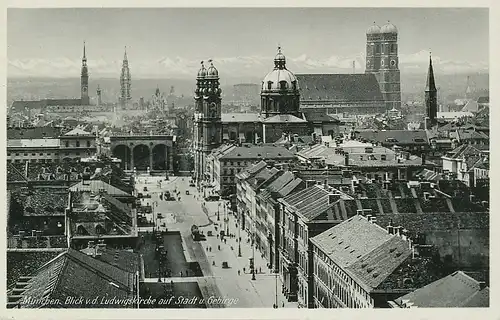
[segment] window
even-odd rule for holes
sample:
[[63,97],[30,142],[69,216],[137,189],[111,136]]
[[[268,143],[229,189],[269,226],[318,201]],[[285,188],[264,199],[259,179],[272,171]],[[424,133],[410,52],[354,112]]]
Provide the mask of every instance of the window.
[[32,156],[36,156],[36,153],[32,153]]
[[69,147],[69,142],[67,141],[65,141],[65,147]]
[[28,153],[24,153],[24,156],[28,156]]
[[40,156],[44,156],[43,155],[42,151],[41,153],[39,153]]
[[15,153],[15,156],[19,156],[19,153]]
[[91,147],[91,141],[87,141],[87,147]]
[[387,160],[386,157],[386,155],[382,154],[381,156],[381,160]]
[[272,81],[268,81],[267,86],[268,90],[271,90],[272,86],[273,81],[272,83]]
[[76,147],[80,147],[80,141],[77,140],[76,143]]

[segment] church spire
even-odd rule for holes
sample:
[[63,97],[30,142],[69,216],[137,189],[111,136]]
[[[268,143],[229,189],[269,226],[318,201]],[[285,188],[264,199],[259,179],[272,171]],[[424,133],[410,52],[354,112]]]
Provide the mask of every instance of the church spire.
[[435,81],[432,63],[432,57],[430,52],[429,59],[429,65],[427,79],[425,91],[437,91],[435,83]]
[[84,61],[88,60],[86,58],[86,51],[85,40],[83,43],[83,56],[82,60]]
[[127,61],[128,61],[127,54],[127,48],[125,45],[124,52],[124,59],[122,60]]

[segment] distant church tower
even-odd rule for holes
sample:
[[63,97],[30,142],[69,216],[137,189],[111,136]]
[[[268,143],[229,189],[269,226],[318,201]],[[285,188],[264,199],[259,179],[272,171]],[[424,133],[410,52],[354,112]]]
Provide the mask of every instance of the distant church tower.
[[365,73],[371,73],[375,74],[385,101],[387,110],[394,108],[399,109],[401,105],[400,70],[399,71],[398,48],[397,40],[398,38],[398,30],[394,25],[389,22],[385,25],[379,28],[375,23],[367,30],[366,65]]
[[101,89],[99,84],[98,83],[97,92],[96,90],[97,96],[97,106],[101,106],[102,104]]
[[194,132],[195,164],[195,175],[198,183],[204,180],[207,164],[206,159],[212,150],[218,147],[222,144],[221,100],[221,93],[218,72],[210,59],[210,65],[208,69],[204,68],[203,61],[201,68],[198,73],[195,94],[195,103],[196,107],[194,117]]
[[433,70],[432,59],[430,55],[429,61],[429,65],[425,91],[426,118],[426,127],[429,129],[437,124],[437,112],[438,108],[437,101],[437,89],[435,84],[435,80]]
[[89,100],[88,87],[88,77],[89,79],[88,71],[86,53],[85,43],[84,41],[83,50],[82,64],[81,73],[81,105],[85,105],[85,106],[90,104]]
[[122,106],[124,106],[128,104],[128,103],[131,99],[131,77],[128,62],[126,47],[125,48],[124,57],[122,67],[120,79],[120,85],[121,89],[120,94],[120,102]]

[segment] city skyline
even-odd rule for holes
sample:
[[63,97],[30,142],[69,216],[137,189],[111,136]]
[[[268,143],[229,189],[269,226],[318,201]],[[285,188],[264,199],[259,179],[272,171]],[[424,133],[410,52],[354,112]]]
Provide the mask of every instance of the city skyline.
[[[83,41],[87,42],[87,54],[90,76],[94,78],[118,76],[121,67],[124,48],[126,45],[133,78],[165,77],[178,78],[190,78],[199,68],[200,61],[212,58],[219,69],[222,77],[263,77],[271,68],[277,45],[282,46],[290,70],[297,73],[352,73],[352,61],[356,62],[356,73],[365,72],[365,31],[374,21],[381,26],[389,20],[399,28],[399,57],[401,73],[425,73],[431,50],[436,72],[448,74],[458,73],[487,72],[489,67],[488,56],[488,9],[404,8],[305,8],[239,9],[233,8],[177,9],[171,8],[141,9],[131,8],[127,9],[111,8],[101,9],[8,9],[8,77],[77,77],[80,71]],[[442,39],[453,33],[460,34],[462,39],[452,45]],[[42,24],[48,20],[56,22],[49,24]],[[468,24],[461,23],[466,16]],[[211,28],[205,28],[208,22]]]

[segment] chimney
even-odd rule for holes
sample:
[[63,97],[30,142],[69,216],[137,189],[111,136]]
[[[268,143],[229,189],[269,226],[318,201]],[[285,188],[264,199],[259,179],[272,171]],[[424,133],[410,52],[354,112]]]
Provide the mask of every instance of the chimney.
[[328,196],[329,202],[327,203],[332,204],[334,203],[340,199],[340,194],[329,194]]
[[327,189],[328,189],[329,186],[328,181],[326,178],[324,181],[324,188]]
[[482,290],[486,288],[487,286],[486,287],[486,282],[484,281],[480,281],[479,284],[480,290]]
[[345,166],[349,166],[349,155],[346,151],[344,154],[345,162]]
[[370,214],[369,214],[367,215],[366,216],[366,217],[369,223],[370,221],[371,223],[371,219],[372,215]]
[[387,230],[388,234],[393,234],[394,230],[394,227],[389,224],[387,227]]
[[308,188],[314,186],[316,183],[316,181],[314,180],[306,180],[306,188]]
[[426,155],[427,154],[423,153],[421,155],[421,164],[424,165],[426,164]]

